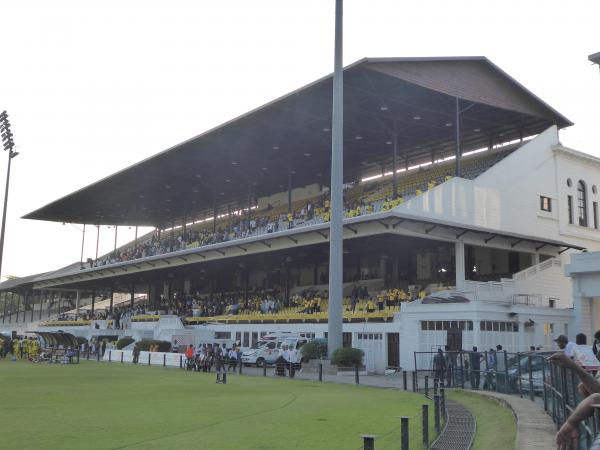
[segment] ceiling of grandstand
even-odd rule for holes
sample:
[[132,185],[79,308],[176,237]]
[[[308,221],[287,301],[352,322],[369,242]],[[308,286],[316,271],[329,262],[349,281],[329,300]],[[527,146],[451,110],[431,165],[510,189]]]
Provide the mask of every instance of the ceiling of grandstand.
[[[288,184],[298,188],[315,182],[328,186],[330,176],[332,79],[330,75],[51,203],[25,216],[30,219],[92,224],[145,225],[166,227],[196,220],[211,214],[216,203],[220,213],[247,206],[249,194],[254,198],[288,190]],[[455,151],[456,99],[459,99],[461,144],[463,152],[540,133],[549,126],[567,127],[573,124],[484,57],[457,57],[453,58],[401,58],[363,59],[344,69],[344,178],[346,182],[357,181],[362,177],[391,170],[393,158],[393,129],[397,132],[397,168],[410,166],[453,155]]]

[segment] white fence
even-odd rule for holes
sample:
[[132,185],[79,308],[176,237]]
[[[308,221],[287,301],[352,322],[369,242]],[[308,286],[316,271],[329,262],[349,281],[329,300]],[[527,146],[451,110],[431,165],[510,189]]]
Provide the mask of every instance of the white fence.
[[[186,359],[185,355],[178,353],[141,351],[138,360],[138,364],[149,365],[154,365],[170,367],[183,367]],[[133,363],[133,350],[121,350],[111,349],[105,351],[102,360],[106,362],[119,363]]]

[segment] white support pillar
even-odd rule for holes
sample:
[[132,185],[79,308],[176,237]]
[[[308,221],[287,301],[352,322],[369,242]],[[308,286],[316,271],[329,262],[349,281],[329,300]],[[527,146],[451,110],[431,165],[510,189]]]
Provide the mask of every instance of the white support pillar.
[[455,241],[455,268],[456,280],[455,282],[457,290],[462,290],[464,286],[465,278],[465,250],[463,241]]
[[77,290],[76,293],[76,317],[80,316],[79,315],[80,303],[80,290]]
[[536,254],[532,254],[532,265],[538,265],[540,262],[540,257],[539,253],[534,253]]
[[572,336],[567,336],[572,339],[573,339],[576,334],[583,333],[590,337],[594,334],[591,325],[591,305],[590,298],[585,297],[581,291],[580,286],[580,281],[578,278],[574,278],[572,283],[573,289],[573,304],[574,322],[573,324],[574,328],[569,330],[569,331]]

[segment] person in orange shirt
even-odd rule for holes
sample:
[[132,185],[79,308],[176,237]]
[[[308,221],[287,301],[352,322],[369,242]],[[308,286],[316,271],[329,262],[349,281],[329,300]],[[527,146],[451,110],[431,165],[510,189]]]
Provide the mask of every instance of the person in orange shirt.
[[186,369],[191,371],[194,360],[194,350],[193,345],[190,344],[187,348],[185,352],[186,360]]

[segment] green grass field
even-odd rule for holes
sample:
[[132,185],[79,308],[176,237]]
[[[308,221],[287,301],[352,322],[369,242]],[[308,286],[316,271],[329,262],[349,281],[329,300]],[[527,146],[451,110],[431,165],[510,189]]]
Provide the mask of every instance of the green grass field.
[[477,422],[477,427],[473,450],[482,450],[495,449],[510,450],[515,448],[516,436],[516,425],[514,417],[510,410],[500,405],[497,401],[464,391],[456,390],[448,393],[448,398],[456,401],[468,408],[475,417]]
[[0,448],[13,450],[26,449],[42,450],[95,449],[264,449],[362,449],[361,433],[381,435],[376,448],[399,448],[399,416],[411,416],[411,449],[421,449],[420,409],[424,397],[395,390],[246,376],[230,376],[227,385],[215,385],[215,375],[152,367],[86,362],[76,365],[56,365],[13,362],[0,359]]

